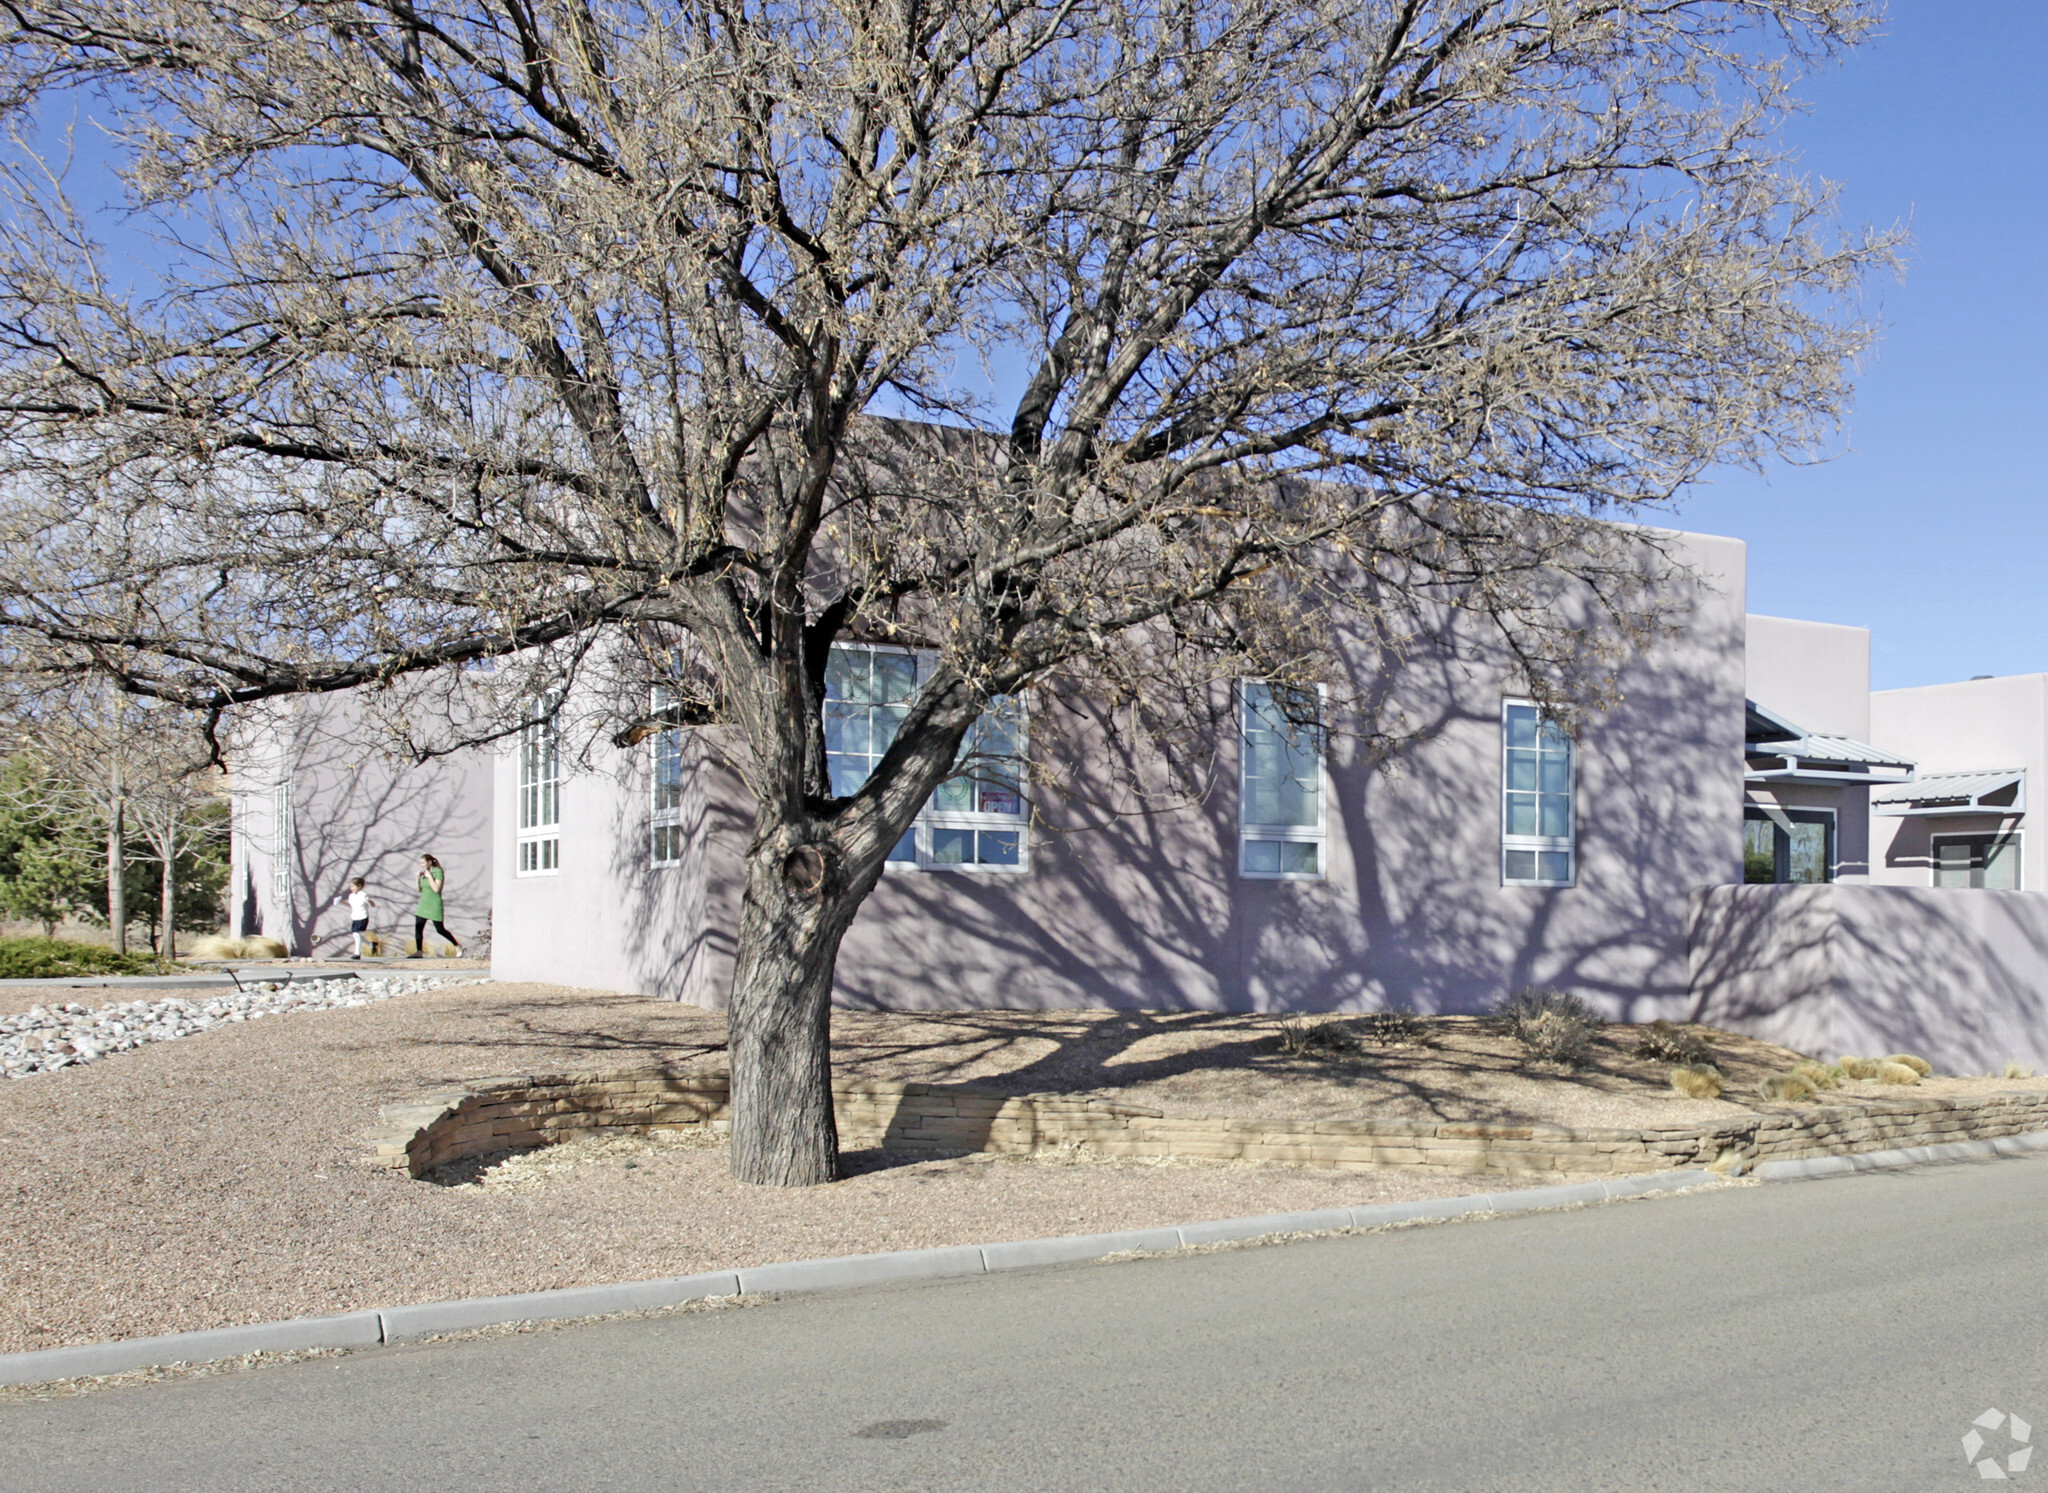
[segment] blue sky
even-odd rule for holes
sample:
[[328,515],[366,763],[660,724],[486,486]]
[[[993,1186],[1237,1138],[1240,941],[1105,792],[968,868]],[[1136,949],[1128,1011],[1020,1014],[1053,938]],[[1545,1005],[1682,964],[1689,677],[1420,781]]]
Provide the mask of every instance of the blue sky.
[[1900,687],[1997,674],[2048,671],[2043,562],[2048,556],[2048,408],[2048,81],[2048,4],[2040,0],[1893,0],[1883,34],[1801,89],[1814,107],[1789,130],[1806,170],[1841,184],[1844,220],[1910,227],[1905,280],[1871,287],[1881,340],[1863,369],[1841,456],[1819,465],[1719,472],[1689,495],[1676,518],[1683,528],[1735,536],[1749,543],[1749,610],[1871,628],[1873,687]]

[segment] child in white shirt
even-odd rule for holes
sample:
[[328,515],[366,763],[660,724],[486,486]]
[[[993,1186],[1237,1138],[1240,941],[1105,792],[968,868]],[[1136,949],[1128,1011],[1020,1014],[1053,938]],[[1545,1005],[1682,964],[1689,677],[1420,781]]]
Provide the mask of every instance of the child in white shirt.
[[373,902],[366,889],[366,881],[361,876],[351,879],[345,899],[350,913],[353,950],[351,957],[359,960],[362,956],[364,934],[368,927],[370,908]]

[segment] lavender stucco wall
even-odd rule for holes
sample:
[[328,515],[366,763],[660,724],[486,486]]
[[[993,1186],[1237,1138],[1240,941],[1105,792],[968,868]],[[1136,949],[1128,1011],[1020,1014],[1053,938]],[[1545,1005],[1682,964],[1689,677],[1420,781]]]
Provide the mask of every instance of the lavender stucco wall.
[[[1217,792],[1199,806],[1121,819],[1094,813],[1079,796],[1043,801],[1028,873],[891,871],[863,909],[842,948],[836,997],[841,1003],[901,1007],[1363,1008],[1405,1002],[1427,1010],[1473,1010],[1527,984],[1560,985],[1634,1018],[1681,1012],[1687,1000],[1686,897],[1690,888],[1739,876],[1743,649],[1743,547],[1735,540],[1669,535],[1694,574],[1694,610],[1680,633],[1624,668],[1616,706],[1588,720],[1577,752],[1580,874],[1570,889],[1504,887],[1499,880],[1500,708],[1513,683],[1505,659],[1473,641],[1412,653],[1395,669],[1361,649],[1356,663],[1422,740],[1383,771],[1367,766],[1340,731],[1331,744],[1325,880],[1261,882],[1237,877],[1235,762],[1227,744]],[[690,861],[680,870],[646,865],[646,753],[605,751],[563,785],[562,870],[552,877],[513,874],[514,763],[504,754],[497,765],[496,971],[500,976],[638,991],[711,1005],[724,1001],[747,817],[732,776],[707,756],[692,777]],[[1084,701],[1035,702],[1032,749],[1086,768],[1104,748]]]
[[[237,724],[233,748],[233,827],[229,900],[230,932],[279,937],[295,955],[330,955],[348,952],[348,911],[338,903],[351,876],[363,875],[374,900],[372,928],[395,940],[410,940],[419,854],[434,853],[447,869],[447,926],[466,943],[488,928],[492,917],[493,837],[491,753],[472,751],[422,764],[405,764],[368,736],[343,700],[306,700],[270,708]],[[282,778],[291,786],[291,824],[280,848],[273,788]],[[278,896],[277,859],[281,847],[285,858],[284,895]]]
[[2048,894],[1842,885],[1710,886],[1694,892],[1691,909],[1692,1019],[1755,1035],[1819,1057],[1914,1052],[1945,1072],[1998,1072],[2008,1060],[2048,1068]]

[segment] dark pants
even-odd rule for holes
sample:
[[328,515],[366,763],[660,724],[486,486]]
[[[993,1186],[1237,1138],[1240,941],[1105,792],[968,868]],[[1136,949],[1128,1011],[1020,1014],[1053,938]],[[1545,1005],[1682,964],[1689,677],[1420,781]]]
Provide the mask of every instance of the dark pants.
[[[415,946],[424,955],[424,932],[430,920],[416,915]],[[459,949],[459,943],[440,920],[433,920],[432,925],[446,943],[453,945]]]

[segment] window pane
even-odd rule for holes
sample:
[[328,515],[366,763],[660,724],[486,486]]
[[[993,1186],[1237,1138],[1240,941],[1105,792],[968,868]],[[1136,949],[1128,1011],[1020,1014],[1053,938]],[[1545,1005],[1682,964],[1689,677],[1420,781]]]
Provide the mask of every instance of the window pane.
[[1560,885],[1568,884],[1571,879],[1570,854],[1564,851],[1544,851],[1538,853],[1537,879],[1548,883]]
[[1540,795],[1539,833],[1545,837],[1562,838],[1569,834],[1568,802],[1564,795],[1547,793]]
[[930,803],[932,808],[949,812],[960,812],[971,811],[973,804],[973,783],[964,779],[948,779],[935,789]]
[[1824,883],[1830,879],[1827,851],[1827,826],[1823,824],[1794,822],[1791,826],[1789,848],[1787,880],[1794,883]]
[[1017,831],[982,830],[978,832],[978,861],[982,864],[1012,866],[1019,864],[1021,839]]
[[1319,874],[1320,864],[1320,846],[1312,842],[1278,842],[1280,853],[1280,868],[1283,873],[1311,875]]
[[1511,881],[1535,881],[1537,868],[1536,852],[1529,850],[1508,850],[1504,856],[1505,878]]
[[978,811],[985,814],[1012,816],[1022,815],[1021,795],[1011,786],[993,786],[985,784],[979,788]]
[[1508,754],[1507,771],[1507,788],[1512,791],[1534,791],[1538,788],[1537,753],[1527,750],[1510,750]]
[[2020,882],[2019,845],[2008,838],[1991,846],[1988,853],[1982,884],[1986,889],[2018,890]]
[[1545,753],[1541,760],[1541,790],[1547,794],[1564,794],[1570,791],[1570,760],[1568,755]]
[[1776,880],[1776,827],[1767,820],[1751,819],[1744,822],[1744,882],[1748,884],[1770,884]]
[[1510,793],[1507,797],[1507,824],[1506,831],[1509,835],[1524,836],[1537,834],[1536,795],[1525,793]]
[[1268,686],[1251,682],[1243,686],[1242,747],[1244,758],[1244,822],[1248,824],[1314,828],[1320,824],[1319,734],[1313,726],[1290,720]]
[[1537,740],[1536,726],[1537,716],[1534,707],[1523,705],[1509,705],[1506,714],[1507,745],[1512,749],[1534,748]]
[[1243,847],[1243,867],[1247,873],[1278,873],[1280,868],[1279,842],[1264,840],[1247,840]]
[[823,727],[826,747],[829,752],[865,753],[868,749],[867,707],[829,699],[823,705]]
[[911,654],[879,651],[871,654],[873,677],[873,699],[879,703],[892,704],[910,701],[916,691],[916,658]]
[[826,673],[826,698],[863,703],[869,698],[868,679],[868,650],[834,646],[829,650]]
[[931,830],[932,864],[953,865],[972,863],[974,831],[965,829],[935,828]]
[[914,863],[916,859],[915,840],[915,830],[907,831],[888,854],[887,859],[892,862],[903,862]]

